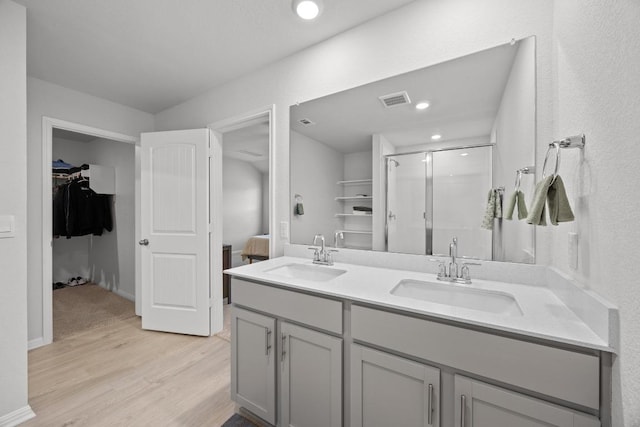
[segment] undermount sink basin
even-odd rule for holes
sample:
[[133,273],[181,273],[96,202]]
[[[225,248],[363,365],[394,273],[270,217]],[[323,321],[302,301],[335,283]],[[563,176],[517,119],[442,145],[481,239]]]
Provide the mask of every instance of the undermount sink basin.
[[347,272],[343,270],[325,266],[305,264],[287,264],[263,271],[264,272],[284,277],[303,280],[320,282],[329,281]]
[[523,313],[514,297],[507,293],[471,288],[444,282],[434,282],[404,279],[400,281],[390,292],[392,295],[422,300],[434,303],[457,307],[482,311],[497,314],[501,314],[511,316],[522,316]]

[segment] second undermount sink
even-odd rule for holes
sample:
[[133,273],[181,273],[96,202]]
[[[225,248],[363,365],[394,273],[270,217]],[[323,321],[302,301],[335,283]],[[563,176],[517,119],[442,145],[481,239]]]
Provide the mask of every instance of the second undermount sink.
[[390,292],[392,295],[422,300],[434,303],[457,307],[482,311],[497,314],[512,316],[522,316],[523,313],[514,297],[508,293],[467,287],[443,282],[434,282],[406,279],[400,281]]
[[280,266],[264,271],[266,273],[272,274],[288,278],[320,282],[329,281],[347,272],[345,270],[324,266],[307,264],[300,264],[292,263]]

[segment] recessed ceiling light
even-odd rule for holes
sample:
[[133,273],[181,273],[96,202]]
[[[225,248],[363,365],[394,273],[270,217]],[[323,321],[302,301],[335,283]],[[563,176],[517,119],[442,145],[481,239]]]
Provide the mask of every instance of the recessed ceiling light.
[[460,156],[467,156],[470,154],[468,153],[464,152],[466,153],[461,153]]
[[423,110],[428,108],[430,106],[429,102],[424,101],[422,102],[417,103],[415,108],[419,110]]
[[440,140],[442,137],[443,136],[439,134],[435,134],[431,136],[431,139],[434,140]]
[[320,5],[319,0],[293,0],[293,6],[294,10],[299,17],[305,20],[313,20],[319,15],[320,11]]

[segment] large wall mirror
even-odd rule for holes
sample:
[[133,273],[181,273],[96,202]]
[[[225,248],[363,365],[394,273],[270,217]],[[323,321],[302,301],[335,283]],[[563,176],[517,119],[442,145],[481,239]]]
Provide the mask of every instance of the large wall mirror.
[[519,217],[517,207],[511,219],[506,218],[510,199],[517,188],[524,193],[526,204],[532,199],[535,182],[535,37],[529,37],[449,61],[295,105],[290,107],[291,243],[310,244],[315,234],[323,234],[329,245],[357,249],[431,255],[447,255],[452,237],[458,237],[458,256],[490,260],[531,263],[535,261],[534,228]]

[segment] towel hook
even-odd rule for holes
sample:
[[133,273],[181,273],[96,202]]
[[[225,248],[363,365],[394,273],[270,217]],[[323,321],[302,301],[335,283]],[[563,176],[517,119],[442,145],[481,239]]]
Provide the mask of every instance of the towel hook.
[[556,161],[554,171],[552,175],[553,177],[551,183],[555,181],[558,173],[560,161],[560,141],[554,141],[553,143],[549,144],[549,146],[544,160],[542,172],[542,179],[544,180],[546,176],[545,172],[548,159],[552,149],[555,148],[556,152]]

